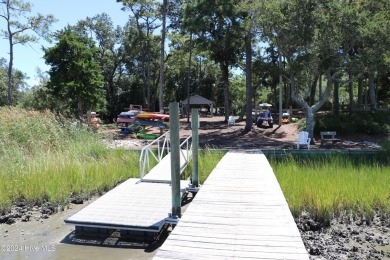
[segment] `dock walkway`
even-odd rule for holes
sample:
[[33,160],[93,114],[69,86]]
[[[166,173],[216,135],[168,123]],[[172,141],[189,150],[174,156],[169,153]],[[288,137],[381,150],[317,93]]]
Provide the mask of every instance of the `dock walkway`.
[[273,171],[262,151],[232,151],[226,154],[210,175],[168,238],[158,251],[154,259],[282,259],[309,259],[308,254],[302,242],[301,237]]

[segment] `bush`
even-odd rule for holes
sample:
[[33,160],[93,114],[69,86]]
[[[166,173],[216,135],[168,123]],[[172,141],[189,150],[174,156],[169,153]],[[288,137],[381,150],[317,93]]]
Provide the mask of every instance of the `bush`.
[[373,113],[371,112],[358,112],[342,113],[338,116],[331,114],[320,115],[316,117],[315,127],[314,132],[318,133],[322,131],[330,131],[328,130],[336,131],[341,134],[360,134],[377,135],[381,135],[390,136],[390,112],[384,111],[378,111]]

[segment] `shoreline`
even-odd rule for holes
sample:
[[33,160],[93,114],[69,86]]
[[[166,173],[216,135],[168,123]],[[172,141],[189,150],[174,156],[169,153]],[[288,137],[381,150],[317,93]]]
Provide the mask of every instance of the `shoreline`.
[[23,222],[19,219],[13,224],[0,224],[0,232],[1,242],[0,259],[8,260],[15,259],[120,259],[152,259],[155,254],[156,244],[128,240],[118,238],[115,233],[108,237],[96,237],[75,235],[75,227],[70,225],[65,224],[64,220],[94,201],[98,198],[96,197],[86,201],[82,204],[70,204],[63,210],[43,218],[31,218],[29,221]]
[[303,212],[295,221],[300,232],[302,239],[311,259],[390,259],[390,220],[387,213],[382,215],[375,214],[372,219],[367,219],[363,217],[354,218],[350,216],[342,216],[332,219],[328,226],[315,221]]
[[[0,259],[28,258],[51,259],[55,258],[62,259],[86,258],[103,259],[111,258],[122,259],[152,259],[169,234],[169,230],[162,235],[158,241],[146,242],[132,239],[121,238],[118,232],[114,232],[105,237],[80,235],[76,235],[74,226],[65,224],[63,220],[72,215],[98,198],[97,195],[81,204],[70,204],[62,211],[39,218],[36,216],[25,222],[20,218],[13,224],[0,224],[1,247]],[[371,219],[342,216],[332,219],[329,225],[315,221],[303,212],[295,221],[299,230],[306,249],[311,259],[390,259],[390,221],[388,214],[376,215]],[[183,208],[185,212],[186,203]]]

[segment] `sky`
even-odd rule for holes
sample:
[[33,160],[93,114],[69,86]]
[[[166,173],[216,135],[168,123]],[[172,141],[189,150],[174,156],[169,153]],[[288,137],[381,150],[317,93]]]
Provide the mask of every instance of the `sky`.
[[[42,15],[52,14],[58,21],[52,25],[51,30],[54,32],[62,29],[68,25],[75,25],[79,20],[83,20],[88,17],[92,17],[98,14],[107,13],[112,19],[114,26],[119,25],[123,27],[128,20],[129,12],[121,11],[122,3],[117,3],[116,0],[69,0],[65,1],[51,0],[27,0],[24,2],[29,2],[33,4],[31,15],[39,13],[44,14]],[[55,43],[50,44],[44,41],[40,41],[39,43],[32,43],[25,45],[21,45],[19,44],[14,46],[14,67],[26,74],[29,78],[27,81],[28,85],[32,86],[37,82],[36,73],[36,69],[39,68],[45,71],[49,71],[49,66],[46,65],[43,58],[44,53],[41,46],[50,47]],[[0,39],[0,58],[4,58],[9,62],[9,48],[8,41],[4,39]],[[6,30],[6,24],[4,19],[0,18],[0,30]],[[1,7],[0,12],[2,12]]]

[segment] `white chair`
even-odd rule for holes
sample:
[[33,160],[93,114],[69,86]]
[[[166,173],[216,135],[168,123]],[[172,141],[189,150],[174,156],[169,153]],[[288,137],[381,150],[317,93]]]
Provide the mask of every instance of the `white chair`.
[[309,151],[310,149],[310,144],[311,138],[309,138],[309,133],[305,131],[301,131],[303,132],[299,132],[298,136],[297,145],[297,149],[299,150],[300,145],[306,145]]
[[229,116],[228,121],[228,126],[233,125],[235,125],[235,120],[234,116]]

